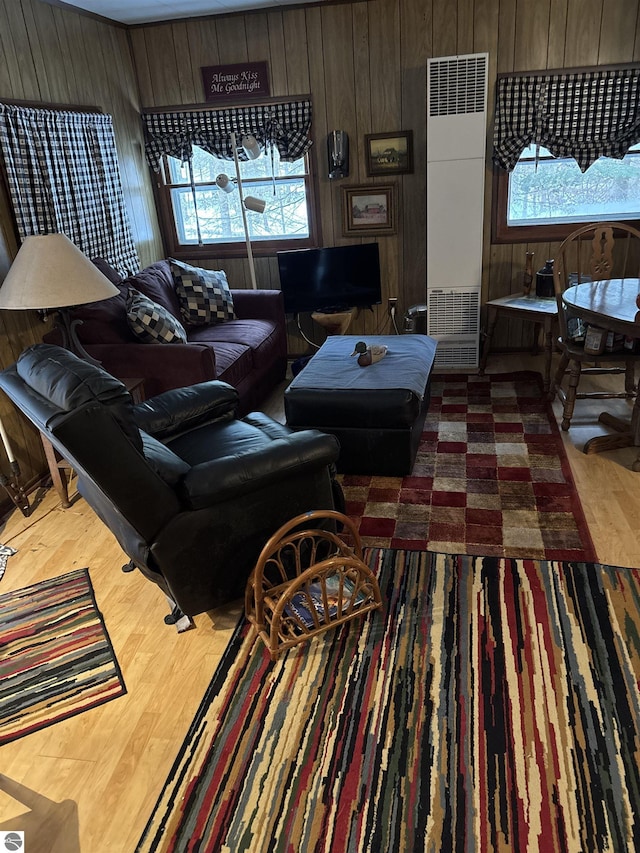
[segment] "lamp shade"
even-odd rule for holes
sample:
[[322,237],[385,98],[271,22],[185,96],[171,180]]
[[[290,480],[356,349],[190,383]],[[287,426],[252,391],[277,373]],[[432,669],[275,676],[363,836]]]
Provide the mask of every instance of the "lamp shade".
[[265,212],[266,202],[262,199],[251,196],[246,196],[244,199],[244,204],[246,209],[261,214]]
[[260,147],[254,135],[247,135],[242,138],[242,146],[247,157],[253,160],[258,158],[261,154]]
[[103,300],[118,294],[118,290],[78,248],[63,233],[27,236],[22,244],[4,281],[0,287],[0,309],[22,310],[33,309],[38,310],[74,306]]
[[218,188],[222,190],[227,193],[233,192],[235,188],[233,181],[224,173],[220,173],[216,178],[215,182]]

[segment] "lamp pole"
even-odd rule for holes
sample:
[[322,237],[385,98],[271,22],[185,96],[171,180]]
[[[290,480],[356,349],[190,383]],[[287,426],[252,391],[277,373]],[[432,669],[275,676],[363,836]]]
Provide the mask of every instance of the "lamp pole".
[[245,208],[239,160],[237,150],[236,132],[231,132],[231,141],[236,171],[238,189],[247,251],[252,288],[257,289],[254,261],[248,227],[247,217]]

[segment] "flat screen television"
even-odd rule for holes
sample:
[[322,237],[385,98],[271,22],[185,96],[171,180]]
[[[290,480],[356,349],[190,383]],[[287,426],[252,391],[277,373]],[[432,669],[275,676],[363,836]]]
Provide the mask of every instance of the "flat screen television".
[[369,243],[326,248],[285,251],[277,253],[281,288],[283,293],[285,312],[292,313],[320,311],[328,313],[354,307],[368,307],[381,302],[381,286],[378,243]]

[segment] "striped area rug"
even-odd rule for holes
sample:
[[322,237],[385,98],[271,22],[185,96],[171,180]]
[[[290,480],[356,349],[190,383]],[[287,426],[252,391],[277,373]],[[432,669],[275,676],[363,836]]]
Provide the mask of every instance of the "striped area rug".
[[80,569],[46,581],[0,596],[0,744],[11,741],[124,694],[126,690],[103,620],[97,608],[88,569]]
[[416,851],[545,851],[637,851],[640,842],[640,571],[599,565],[372,549],[368,558],[379,574],[385,610],[291,650],[275,663],[241,623],[210,686],[136,851],[224,851],[228,853],[412,853]]

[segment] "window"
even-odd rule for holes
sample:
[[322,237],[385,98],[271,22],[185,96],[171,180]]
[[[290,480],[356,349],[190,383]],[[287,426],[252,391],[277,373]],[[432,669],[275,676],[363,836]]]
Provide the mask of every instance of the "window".
[[493,159],[494,163],[493,242],[561,241],[581,223],[604,219],[634,221],[640,218],[640,64],[632,63],[627,65],[541,71],[499,75],[496,87]]
[[[218,174],[225,173],[235,182],[235,161],[223,160],[194,145],[192,163],[197,209],[197,218],[187,164],[174,157],[164,156],[160,194],[165,212],[165,220],[170,226],[166,235],[172,245],[171,254],[191,257],[195,254],[221,255],[244,252],[245,239],[239,192],[222,192],[214,182]],[[284,162],[274,153],[274,176],[271,172],[271,157],[266,156],[240,163],[241,177],[244,197],[253,196],[266,201],[264,215],[247,211],[247,223],[254,253],[260,254],[260,244],[271,252],[277,242],[277,249],[315,245],[312,223],[310,180],[307,154],[292,162]],[[198,224],[203,244],[199,245]]]
[[563,239],[580,223],[609,220],[640,220],[640,144],[633,146],[623,160],[601,157],[583,173],[573,158],[555,159],[546,148],[540,148],[537,167],[535,145],[531,145],[523,151],[514,170],[508,173],[501,170],[496,180],[504,185],[498,191],[494,214],[501,221],[495,223],[498,232],[505,242],[512,241],[525,242]]
[[267,203],[264,214],[247,211],[246,217],[254,255],[273,255],[277,250],[318,246],[317,215],[310,155],[312,110],[310,97],[293,100],[288,98],[237,107],[212,108],[196,105],[172,110],[156,109],[142,112],[146,159],[155,174],[156,196],[166,251],[177,258],[212,258],[243,255],[246,249],[239,192],[224,193],[215,184],[216,177],[223,173],[236,181],[233,137],[239,142],[244,135],[254,135],[263,154],[256,160],[239,160],[244,199],[253,196]]

